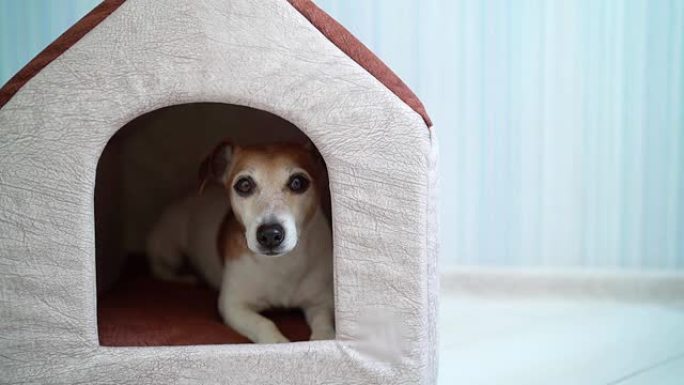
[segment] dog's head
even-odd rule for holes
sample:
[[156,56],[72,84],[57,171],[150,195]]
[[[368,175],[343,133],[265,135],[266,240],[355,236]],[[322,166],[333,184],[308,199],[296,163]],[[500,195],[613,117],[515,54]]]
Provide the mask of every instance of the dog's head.
[[200,177],[203,185],[209,180],[213,179],[223,185],[228,193],[234,215],[243,228],[247,246],[253,252],[260,255],[281,256],[293,250],[297,244],[299,236],[320,206],[320,186],[321,164],[314,152],[313,146],[289,144],[241,147],[226,142],[219,145],[203,163],[200,172]]

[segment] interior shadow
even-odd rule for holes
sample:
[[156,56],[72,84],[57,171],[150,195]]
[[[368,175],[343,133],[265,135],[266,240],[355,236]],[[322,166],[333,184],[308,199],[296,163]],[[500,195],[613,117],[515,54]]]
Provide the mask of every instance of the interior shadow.
[[[242,106],[213,103],[195,103],[167,107],[144,114],[125,125],[108,142],[98,163],[95,191],[95,226],[98,303],[98,329],[101,346],[136,346],[241,343],[247,340],[222,323],[217,310],[217,292],[206,286],[194,286],[160,281],[150,277],[144,255],[145,239],[161,213],[168,205],[182,197],[198,190],[198,166],[216,144],[226,139],[240,145],[279,142],[305,143],[309,139],[293,124],[268,112]],[[308,340],[310,331],[299,311],[269,312],[285,336],[294,341]],[[323,207],[329,213],[329,193],[325,193]]]

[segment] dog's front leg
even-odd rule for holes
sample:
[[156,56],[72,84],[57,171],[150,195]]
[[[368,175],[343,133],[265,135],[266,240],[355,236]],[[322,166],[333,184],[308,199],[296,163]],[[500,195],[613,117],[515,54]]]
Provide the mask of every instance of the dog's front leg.
[[290,342],[287,338],[283,336],[274,323],[251,308],[247,304],[227,299],[219,298],[219,310],[225,322],[238,332],[256,343],[277,343]]
[[312,331],[310,340],[327,340],[335,338],[334,318],[332,305],[327,303],[321,303],[306,307],[303,309],[308,323]]

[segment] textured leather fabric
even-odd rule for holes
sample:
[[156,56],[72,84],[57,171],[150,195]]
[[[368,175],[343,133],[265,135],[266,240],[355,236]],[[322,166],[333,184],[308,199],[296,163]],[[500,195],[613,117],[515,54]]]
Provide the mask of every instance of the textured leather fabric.
[[[287,0],[332,42],[386,86],[408,105],[422,116],[428,127],[433,125],[422,103],[404,82],[376,56],[347,30],[314,4],[311,0]],[[50,45],[21,70],[0,89],[0,107],[6,103],[27,81],[70,47],[93,28],[118,8],[126,0],[105,0]]]
[[432,122],[423,104],[404,82],[371,51],[347,30],[326,13],[318,7],[310,0],[287,0],[333,43],[399,97],[403,101],[423,117],[427,126],[432,126]]
[[[361,384],[427,384],[435,382],[435,266],[436,228],[431,200],[434,172],[434,140],[421,117],[325,37],[287,2],[276,0],[248,0],[160,1],[129,0],[30,80],[0,109],[0,337],[0,371],[5,382],[62,383],[174,383],[307,384],[330,383]],[[197,102],[211,102],[243,105],[268,111],[293,123],[311,138],[325,159],[329,171],[333,218],[337,340],[270,345],[198,345],[140,348],[100,347],[97,329],[93,198],[98,160],[108,140],[126,123],[145,113],[165,106]]]

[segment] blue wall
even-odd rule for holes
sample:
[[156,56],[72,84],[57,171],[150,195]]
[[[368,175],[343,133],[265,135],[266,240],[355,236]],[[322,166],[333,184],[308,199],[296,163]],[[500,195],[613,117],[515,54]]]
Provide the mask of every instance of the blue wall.
[[[617,267],[660,269],[684,269],[684,0],[586,0],[564,1],[524,0],[318,0],[318,4],[346,26],[383,59],[416,91],[428,108],[441,141],[442,195],[442,264]],[[0,4],[0,83],[5,81],[34,55],[98,1],[2,0]]]
[[8,79],[51,42],[99,3],[99,0],[0,0],[0,83],[4,84]]

